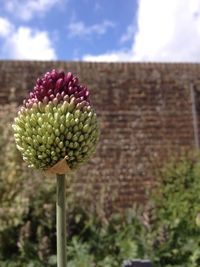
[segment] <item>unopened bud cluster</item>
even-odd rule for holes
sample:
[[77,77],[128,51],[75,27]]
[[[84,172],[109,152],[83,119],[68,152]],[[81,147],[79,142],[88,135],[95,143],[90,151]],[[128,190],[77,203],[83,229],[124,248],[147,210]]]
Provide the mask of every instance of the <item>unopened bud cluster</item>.
[[32,167],[45,170],[54,165],[67,155],[67,162],[70,168],[74,169],[87,160],[95,150],[99,135],[99,130],[96,115],[90,104],[89,97],[89,92],[86,86],[80,85],[77,77],[75,77],[70,73],[59,72],[52,70],[51,72],[47,72],[43,77],[38,79],[33,91],[30,93],[29,98],[24,101],[13,126],[14,130],[17,147],[21,152],[25,161]]

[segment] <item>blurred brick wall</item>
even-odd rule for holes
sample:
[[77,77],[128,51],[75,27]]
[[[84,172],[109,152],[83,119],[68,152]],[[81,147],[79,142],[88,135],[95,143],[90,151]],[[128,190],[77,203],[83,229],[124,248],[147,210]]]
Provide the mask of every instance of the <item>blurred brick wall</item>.
[[145,189],[155,181],[154,168],[168,157],[184,149],[191,149],[195,147],[191,94],[191,86],[198,87],[200,76],[200,64],[122,63],[54,62],[14,61],[0,61],[0,104],[15,100],[17,100],[19,104],[33,86],[37,76],[53,68],[71,71],[79,76],[81,82],[87,84],[91,92],[91,99],[99,118],[101,129],[101,136],[97,151],[93,159],[85,166],[81,168],[78,174],[80,178],[76,183],[79,188],[88,181],[94,180],[94,192],[97,197],[101,189],[108,199],[107,205],[112,205],[112,196],[115,196],[115,207],[127,207],[132,205],[133,201],[144,201]]

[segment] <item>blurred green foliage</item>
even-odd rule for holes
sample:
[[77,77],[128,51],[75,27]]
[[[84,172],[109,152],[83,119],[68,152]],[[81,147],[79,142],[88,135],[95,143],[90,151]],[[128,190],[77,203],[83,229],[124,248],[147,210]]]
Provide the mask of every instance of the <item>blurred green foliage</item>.
[[[103,190],[99,201],[94,201],[90,182],[78,193],[72,182],[67,191],[67,215],[68,243],[67,254],[69,267],[117,267],[122,265],[123,260],[138,258],[150,258],[154,263],[153,267],[195,267],[200,266],[200,228],[198,224],[198,214],[200,214],[200,164],[199,155],[188,155],[167,165],[158,175],[157,186],[149,195],[149,201],[145,207],[135,207],[127,211],[106,216],[103,207],[106,200]],[[0,220],[0,267],[33,267],[56,266],[56,236],[55,221],[56,215],[55,204],[56,190],[54,177],[46,177],[39,173],[27,168],[15,146],[11,125],[17,109],[15,104],[0,107]],[[76,178],[70,176],[67,183]]]
[[157,265],[154,266],[169,266],[195,267],[200,266],[200,228],[197,224],[197,218],[200,211],[200,158],[198,153],[191,153],[188,155],[183,157],[178,160],[174,160],[165,166],[161,173],[159,180],[158,178],[159,186],[152,191],[151,198],[152,204],[151,215],[152,221],[148,233],[149,246],[151,250],[151,257]]

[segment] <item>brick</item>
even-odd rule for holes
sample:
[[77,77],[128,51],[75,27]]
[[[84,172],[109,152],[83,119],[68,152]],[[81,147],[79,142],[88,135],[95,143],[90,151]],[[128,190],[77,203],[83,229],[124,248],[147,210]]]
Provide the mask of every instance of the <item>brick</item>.
[[[29,61],[0,61],[0,104],[10,103],[15,100],[20,104],[22,100],[33,87],[37,76],[53,68],[62,69],[73,72],[79,76],[81,82],[87,84],[91,92],[91,98],[98,115],[101,128],[101,136],[97,151],[92,160],[77,172],[77,191],[86,181],[93,184],[96,200],[102,188],[106,187],[106,199],[107,205],[110,209],[110,203],[114,203],[115,208],[132,207],[134,201],[142,202],[146,200],[145,190],[154,185],[156,177],[154,171],[156,164],[160,165],[173,155],[185,150],[190,150],[194,148],[194,133],[190,85],[198,89],[196,94],[197,116],[200,120],[200,95],[199,91],[200,77],[200,64],[128,63],[104,63],[51,61],[47,62]],[[197,128],[200,132],[200,122]]]

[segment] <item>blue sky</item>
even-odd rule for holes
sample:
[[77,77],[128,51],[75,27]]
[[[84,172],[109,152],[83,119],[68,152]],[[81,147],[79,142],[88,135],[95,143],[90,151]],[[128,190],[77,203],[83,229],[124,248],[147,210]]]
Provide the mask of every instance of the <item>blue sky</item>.
[[200,0],[0,0],[0,59],[63,60],[115,61],[185,61],[200,62]]

